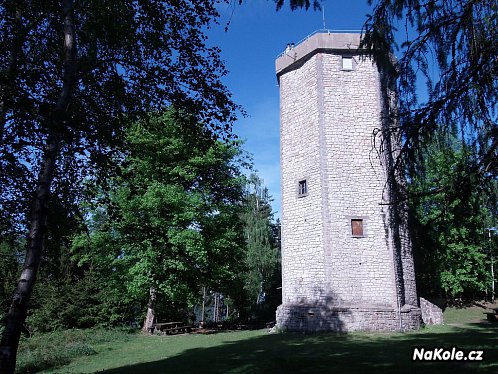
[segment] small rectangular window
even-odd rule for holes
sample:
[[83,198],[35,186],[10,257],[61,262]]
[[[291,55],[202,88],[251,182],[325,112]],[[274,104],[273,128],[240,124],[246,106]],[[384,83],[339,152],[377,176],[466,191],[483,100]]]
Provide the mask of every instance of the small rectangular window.
[[308,192],[307,187],[307,180],[300,180],[298,184],[298,196],[306,196]]
[[351,57],[343,56],[342,59],[342,69],[345,70],[353,70],[353,58]]
[[359,237],[360,237],[364,236],[363,225],[363,219],[351,219],[351,228],[352,236]]

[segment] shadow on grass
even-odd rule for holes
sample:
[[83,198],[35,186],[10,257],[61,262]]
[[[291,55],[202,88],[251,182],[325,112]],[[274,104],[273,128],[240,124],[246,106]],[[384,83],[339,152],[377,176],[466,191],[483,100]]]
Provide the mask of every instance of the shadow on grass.
[[[273,373],[347,373],[380,372],[384,373],[415,372],[424,374],[424,372],[451,373],[468,372],[491,373],[498,372],[498,356],[496,348],[498,337],[498,324],[478,323],[462,328],[441,327],[441,330],[402,334],[317,334],[313,335],[293,334],[265,335],[233,342],[228,342],[214,347],[189,349],[179,355],[157,361],[127,366],[105,371],[104,373]],[[417,346],[450,348],[455,346],[463,350],[485,349],[484,360],[479,363],[470,361],[450,362],[412,362],[413,348]]]

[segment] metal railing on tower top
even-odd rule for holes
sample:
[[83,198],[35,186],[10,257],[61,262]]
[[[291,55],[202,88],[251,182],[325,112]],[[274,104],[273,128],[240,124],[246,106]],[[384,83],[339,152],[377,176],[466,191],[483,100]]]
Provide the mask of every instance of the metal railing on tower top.
[[282,56],[287,52],[289,48],[293,48],[299,45],[307,40],[313,36],[317,34],[324,33],[328,34],[339,33],[356,33],[361,34],[363,30],[341,30],[323,29],[319,29],[314,31],[296,43],[289,43],[284,51],[277,56],[277,58],[281,57]]

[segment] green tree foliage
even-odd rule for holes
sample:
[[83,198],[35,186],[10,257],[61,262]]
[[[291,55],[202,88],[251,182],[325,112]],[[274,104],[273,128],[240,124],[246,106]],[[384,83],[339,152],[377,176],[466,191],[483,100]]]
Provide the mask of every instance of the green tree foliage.
[[[321,9],[321,1],[317,0],[289,0],[289,5],[291,9],[293,11],[300,8],[304,8],[308,10],[312,4],[314,10],[318,10]],[[276,7],[277,11],[281,9],[285,2],[285,0],[274,0],[276,4]]]
[[[307,10],[309,9],[312,4],[314,10],[320,10],[321,8],[321,0],[288,0],[288,2],[289,6],[292,11],[303,8]],[[283,7],[286,2],[285,0],[272,0],[274,1],[276,6],[276,10],[278,11]],[[244,0],[238,0],[239,4],[239,5],[244,3]]]
[[489,256],[484,249],[486,245],[485,229],[496,223],[496,202],[492,200],[491,188],[485,188],[474,178],[464,172],[474,156],[456,137],[439,135],[426,149],[422,167],[424,172],[411,181],[410,188],[414,222],[413,238],[419,288],[419,292],[452,298],[465,296],[470,297],[480,295],[490,286]]
[[94,271],[107,273],[111,287],[116,286],[123,291],[121,299],[144,305],[150,290],[154,289],[161,304],[170,307],[157,311],[164,314],[171,313],[176,308],[191,306],[198,298],[198,291],[203,286],[229,294],[241,264],[243,246],[238,216],[242,197],[242,178],[240,174],[239,149],[235,143],[226,143],[211,140],[210,133],[200,128],[192,117],[180,116],[177,112],[169,111],[164,113],[152,115],[131,125],[127,133],[128,154],[106,205],[92,212],[91,219],[90,236],[80,236],[75,242],[73,257],[79,259],[79,263],[91,265]]
[[63,279],[59,278],[51,280],[46,280],[38,283],[34,291],[33,303],[30,315],[28,316],[26,324],[31,331],[36,332],[47,332],[57,330],[72,328],[86,328],[98,326],[109,326],[109,318],[105,318],[113,311],[106,308],[109,306],[106,300],[105,290],[100,288],[102,284],[95,273],[91,272],[86,272],[84,277],[67,277]]
[[243,274],[244,284],[248,299],[246,303],[250,310],[263,309],[258,305],[263,304],[273,313],[280,302],[268,304],[267,299],[275,301],[276,288],[281,285],[279,281],[280,266],[280,253],[278,245],[278,240],[272,220],[271,198],[261,179],[255,174],[251,174],[247,180],[242,217],[246,247],[245,262],[246,270]]
[[2,320],[10,305],[11,293],[17,279],[19,268],[19,261],[17,256],[19,253],[19,244],[5,240],[0,242],[0,320]]

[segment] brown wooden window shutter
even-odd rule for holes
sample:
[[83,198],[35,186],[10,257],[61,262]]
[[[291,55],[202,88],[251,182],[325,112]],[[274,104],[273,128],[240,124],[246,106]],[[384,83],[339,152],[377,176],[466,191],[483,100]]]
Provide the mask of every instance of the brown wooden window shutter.
[[362,236],[364,235],[363,226],[363,219],[351,219],[351,226],[352,236]]

